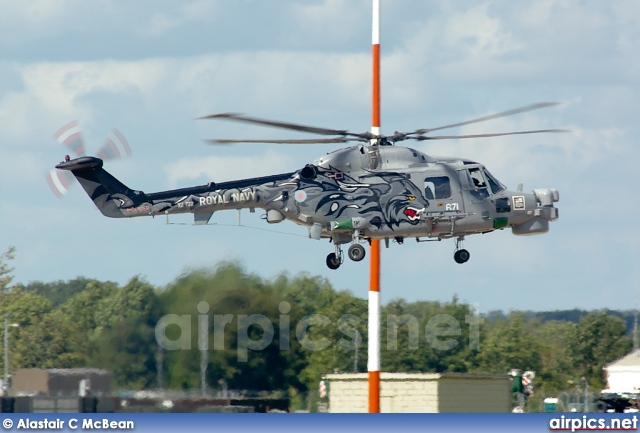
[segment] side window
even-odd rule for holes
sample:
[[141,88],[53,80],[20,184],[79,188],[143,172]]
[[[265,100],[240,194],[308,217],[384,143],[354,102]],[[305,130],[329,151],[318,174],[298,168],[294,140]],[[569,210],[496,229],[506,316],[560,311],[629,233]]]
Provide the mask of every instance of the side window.
[[498,213],[507,213],[511,212],[511,207],[510,203],[509,198],[500,198],[495,201],[496,211]]
[[439,176],[435,177],[431,177],[425,178],[424,184],[425,194],[425,198],[430,199],[445,199],[451,197],[451,190],[450,181],[447,176]]

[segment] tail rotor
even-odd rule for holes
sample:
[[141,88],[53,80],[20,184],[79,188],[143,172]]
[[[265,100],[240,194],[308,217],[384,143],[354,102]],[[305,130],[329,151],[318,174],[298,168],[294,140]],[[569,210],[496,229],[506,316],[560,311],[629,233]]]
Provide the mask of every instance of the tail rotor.
[[[53,138],[66,148],[69,154],[75,158],[86,155],[86,148],[83,134],[78,121],[71,121],[63,126],[55,132]],[[115,160],[125,158],[131,156],[131,149],[128,142],[122,133],[114,128],[106,139],[104,145],[95,153],[98,157],[104,160]],[[56,197],[61,198],[65,196],[71,186],[77,181],[71,172],[52,169],[45,176],[48,186]]]

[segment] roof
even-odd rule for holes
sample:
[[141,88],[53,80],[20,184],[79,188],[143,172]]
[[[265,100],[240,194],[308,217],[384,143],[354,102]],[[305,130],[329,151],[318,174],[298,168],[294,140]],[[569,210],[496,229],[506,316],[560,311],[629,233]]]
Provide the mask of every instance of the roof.
[[608,364],[603,367],[604,370],[608,370],[611,368],[615,370],[627,367],[633,367],[640,368],[640,348]]
[[59,368],[53,368],[51,369],[46,369],[47,373],[54,375],[69,376],[73,376],[77,375],[82,376],[91,374],[102,375],[109,375],[110,373],[108,370],[95,368],[71,368],[67,369]]
[[[425,381],[445,379],[498,379],[511,380],[511,376],[505,374],[483,373],[457,373],[453,372],[435,373],[404,373],[380,372],[380,379],[384,381],[400,381],[405,380],[416,381]],[[329,380],[356,381],[368,379],[368,373],[335,373],[333,374],[326,374],[322,376]]]

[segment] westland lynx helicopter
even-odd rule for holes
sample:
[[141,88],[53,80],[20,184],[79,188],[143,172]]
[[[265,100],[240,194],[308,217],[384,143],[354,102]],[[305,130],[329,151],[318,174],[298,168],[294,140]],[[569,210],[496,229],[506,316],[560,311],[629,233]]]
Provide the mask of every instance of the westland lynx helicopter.
[[457,263],[465,263],[471,254],[460,246],[466,236],[510,228],[515,235],[531,235],[547,233],[550,221],[558,219],[558,211],[553,204],[559,200],[558,190],[552,188],[536,189],[531,193],[509,190],[480,163],[457,157],[433,157],[413,149],[394,144],[406,140],[425,140],[487,137],[565,131],[553,129],[457,136],[441,136],[427,135],[431,132],[511,115],[550,106],[556,103],[540,103],[445,126],[389,135],[378,135],[315,127],[254,118],[230,113],[218,114],[202,117],[208,119],[223,119],[327,136],[332,138],[280,140],[209,140],[214,143],[276,143],[303,144],[356,142],[355,145],[331,152],[293,172],[152,193],[131,190],[103,169],[103,161],[95,157],[66,158],[55,168],[71,171],[104,216],[115,218],[193,213],[195,224],[207,224],[215,211],[248,208],[266,210],[264,217],[269,224],[279,223],[286,219],[308,228],[309,237],[313,239],[329,239],[334,245],[334,251],[327,256],[326,263],[330,269],[338,269],[343,261],[342,245],[349,244],[347,255],[353,261],[361,261],[365,256],[364,242],[374,239],[384,240],[387,247],[391,239],[402,245],[405,238],[414,238],[418,241],[439,240],[453,238],[456,244],[454,258]]

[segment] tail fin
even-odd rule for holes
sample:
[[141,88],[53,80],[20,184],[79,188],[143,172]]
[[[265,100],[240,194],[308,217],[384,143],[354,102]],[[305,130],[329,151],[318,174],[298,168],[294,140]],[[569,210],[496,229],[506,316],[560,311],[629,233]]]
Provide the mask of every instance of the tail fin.
[[143,192],[131,190],[102,168],[103,162],[101,159],[93,157],[82,157],[67,161],[57,164],[56,168],[62,170],[69,170],[77,179],[83,188],[103,215],[114,218],[129,217],[139,215],[138,212],[127,212],[127,210],[138,206],[146,201],[146,197]]

